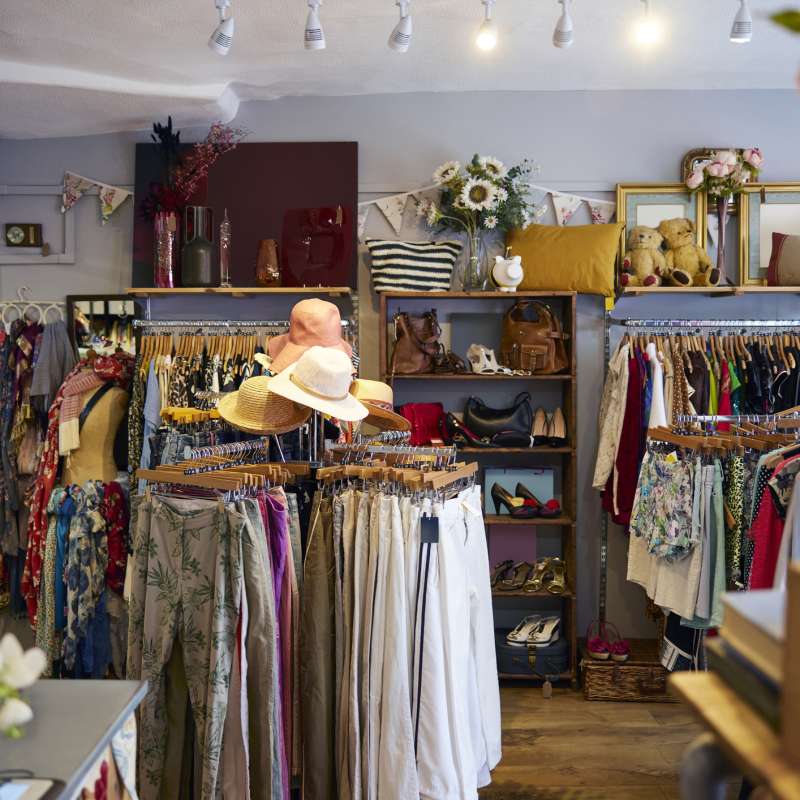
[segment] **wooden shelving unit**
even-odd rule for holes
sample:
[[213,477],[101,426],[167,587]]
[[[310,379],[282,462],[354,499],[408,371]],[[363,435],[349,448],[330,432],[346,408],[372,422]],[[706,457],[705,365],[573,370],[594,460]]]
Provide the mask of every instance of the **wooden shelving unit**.
[[[455,292],[388,292],[380,294],[379,327],[380,371],[386,381],[393,380],[396,405],[414,401],[421,380],[440,382],[441,400],[447,410],[461,412],[462,408],[448,407],[448,393],[458,393],[459,385],[467,381],[473,394],[482,381],[495,388],[504,381],[509,383],[509,401],[522,388],[521,383],[529,383],[535,401],[536,387],[560,390],[562,408],[568,428],[568,444],[562,447],[504,448],[464,447],[459,452],[480,463],[479,478],[482,486],[484,470],[486,466],[520,467],[540,466],[544,457],[549,465],[560,461],[562,516],[551,518],[514,519],[507,515],[484,514],[487,536],[491,538],[493,526],[514,526],[513,537],[538,536],[547,532],[560,536],[560,555],[566,562],[568,591],[558,596],[547,592],[493,592],[493,599],[507,608],[510,600],[519,604],[520,619],[545,599],[562,603],[562,637],[567,638],[570,646],[569,668],[559,675],[550,678],[577,683],[577,617],[576,572],[577,462],[576,439],[577,378],[575,344],[576,340],[576,293],[567,291],[543,292]],[[569,367],[563,374],[514,376],[502,375],[445,374],[390,375],[388,367],[393,343],[389,342],[389,321],[405,299],[424,299],[439,311],[441,318],[457,310],[467,302],[474,305],[474,301],[505,301],[503,311],[516,300],[528,298],[550,303],[569,337],[567,344]],[[500,679],[519,680],[537,680],[529,676],[500,673]],[[502,316],[497,313],[497,327],[499,332]]]
[[182,288],[167,288],[135,287],[124,290],[129,296],[144,298],[149,297],[199,295],[208,294],[241,297],[260,295],[317,295],[338,296],[351,295],[354,291],[349,287],[338,287],[319,286],[315,287],[234,287],[227,288],[217,287]]

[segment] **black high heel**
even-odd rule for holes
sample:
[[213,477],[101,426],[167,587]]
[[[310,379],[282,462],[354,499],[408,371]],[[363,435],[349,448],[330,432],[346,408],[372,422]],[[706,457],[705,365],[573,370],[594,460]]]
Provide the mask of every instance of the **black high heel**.
[[523,498],[513,496],[503,487],[498,482],[492,486],[491,495],[494,505],[496,514],[500,516],[501,508],[507,509],[509,516],[516,518],[525,519],[534,518],[538,514],[538,509],[531,505],[526,505]]
[[536,515],[550,518],[559,516],[562,510],[560,504],[557,500],[552,499],[543,504],[524,484],[518,483],[515,490],[517,497],[523,498],[525,503],[530,505],[536,509]]

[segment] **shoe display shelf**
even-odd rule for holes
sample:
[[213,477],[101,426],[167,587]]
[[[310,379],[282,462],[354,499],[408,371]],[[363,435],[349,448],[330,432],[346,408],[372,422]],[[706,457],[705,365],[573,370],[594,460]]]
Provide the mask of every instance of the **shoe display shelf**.
[[[493,407],[509,406],[520,391],[530,391],[534,411],[540,405],[552,412],[557,406],[562,408],[567,428],[567,443],[560,447],[500,448],[464,447],[458,451],[463,460],[478,461],[480,468],[477,479],[486,495],[491,487],[485,487],[485,470],[493,468],[519,469],[552,468],[555,474],[556,497],[562,505],[562,514],[554,518],[513,519],[508,514],[484,513],[484,519],[491,552],[492,536],[501,536],[520,550],[518,560],[531,560],[524,554],[535,544],[536,557],[560,556],[567,565],[567,591],[557,596],[549,592],[493,591],[496,628],[511,628],[524,616],[535,612],[561,614],[561,636],[569,642],[569,666],[564,672],[546,678],[577,685],[576,573],[577,465],[576,416],[577,395],[576,334],[576,292],[420,292],[398,291],[379,294],[379,353],[381,378],[393,386],[395,406],[413,402],[442,402],[445,411],[462,412],[468,396],[480,396]],[[519,299],[531,299],[547,304],[560,320],[567,339],[568,368],[558,375],[433,374],[391,375],[390,365],[394,342],[393,316],[401,310],[417,315],[435,307],[442,330],[442,343],[463,358],[470,342],[486,344],[498,353],[503,315]],[[499,672],[500,679],[531,681],[533,676]]]

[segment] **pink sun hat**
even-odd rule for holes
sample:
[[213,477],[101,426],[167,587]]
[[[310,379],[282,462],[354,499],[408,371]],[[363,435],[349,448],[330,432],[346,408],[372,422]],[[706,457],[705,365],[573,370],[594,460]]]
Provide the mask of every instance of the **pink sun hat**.
[[341,318],[339,310],[335,304],[315,298],[299,301],[292,309],[290,317],[290,328],[288,333],[270,339],[267,346],[268,354],[272,360],[270,369],[276,374],[295,362],[312,346],[332,347],[343,351],[348,357],[352,357],[352,347],[341,337]]

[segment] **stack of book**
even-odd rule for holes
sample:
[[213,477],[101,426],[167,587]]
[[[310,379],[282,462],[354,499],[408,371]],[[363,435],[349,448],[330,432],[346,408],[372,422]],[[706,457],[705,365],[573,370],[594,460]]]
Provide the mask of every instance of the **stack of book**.
[[723,594],[724,615],[719,637],[705,640],[709,669],[717,674],[738,695],[754,709],[777,731],[780,726],[780,698],[783,679],[783,655],[785,636],[785,616],[786,592],[777,590],[754,590],[754,591]]

